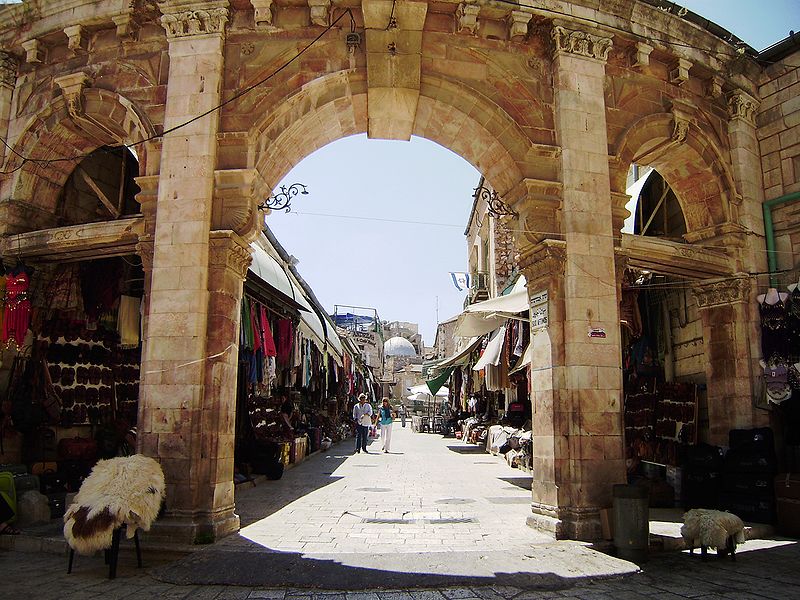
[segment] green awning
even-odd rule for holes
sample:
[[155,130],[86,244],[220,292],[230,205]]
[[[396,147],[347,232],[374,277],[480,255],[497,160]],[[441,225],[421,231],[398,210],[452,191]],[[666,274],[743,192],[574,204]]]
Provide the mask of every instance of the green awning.
[[431,380],[425,381],[429,389],[431,394],[435,396],[439,390],[448,380],[455,367],[448,367],[438,376]]

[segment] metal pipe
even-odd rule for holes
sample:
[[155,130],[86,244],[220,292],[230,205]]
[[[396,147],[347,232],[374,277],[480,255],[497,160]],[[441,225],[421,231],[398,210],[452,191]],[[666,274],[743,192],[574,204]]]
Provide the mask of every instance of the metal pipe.
[[775,242],[774,223],[772,217],[772,208],[779,205],[792,201],[800,199],[800,192],[795,192],[764,202],[762,206],[763,212],[768,265],[768,270],[770,274],[770,285],[774,287],[778,283],[773,274],[777,271],[777,264]]

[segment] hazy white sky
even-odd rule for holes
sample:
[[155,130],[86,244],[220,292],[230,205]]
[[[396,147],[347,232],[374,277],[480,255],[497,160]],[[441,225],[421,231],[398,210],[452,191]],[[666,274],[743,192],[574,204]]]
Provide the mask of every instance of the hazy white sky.
[[[382,319],[418,322],[426,345],[433,344],[437,322],[460,313],[465,295],[455,289],[448,272],[466,270],[466,246],[464,231],[479,173],[457,155],[427,140],[415,138],[410,142],[368,140],[363,135],[332,143],[306,158],[289,173],[283,183],[303,182],[309,186],[310,195],[298,197],[290,214],[275,213],[267,221],[286,250],[300,260],[297,268],[327,310],[332,312],[336,304],[375,307]],[[722,26],[759,51],[788,36],[790,29],[800,30],[800,0],[686,0],[680,4]]]

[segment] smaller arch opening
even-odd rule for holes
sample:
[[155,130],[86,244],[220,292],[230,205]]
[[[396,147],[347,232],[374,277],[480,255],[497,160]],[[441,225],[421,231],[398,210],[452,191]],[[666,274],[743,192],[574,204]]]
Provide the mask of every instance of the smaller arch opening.
[[133,153],[126,147],[111,147],[106,146],[97,149],[82,160],[69,176],[58,198],[56,206],[57,226],[66,226],[112,220],[139,213],[139,206],[135,199],[140,190],[134,179],[139,176],[139,163]]
[[634,164],[629,170],[626,191],[631,197],[625,207],[631,215],[625,220],[622,232],[636,235],[657,237],[677,242],[684,242],[687,231],[685,216],[675,192],[660,173],[651,167],[644,167]]

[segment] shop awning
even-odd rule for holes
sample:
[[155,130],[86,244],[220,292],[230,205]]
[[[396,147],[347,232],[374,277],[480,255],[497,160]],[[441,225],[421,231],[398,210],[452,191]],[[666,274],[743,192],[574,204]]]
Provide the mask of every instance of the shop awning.
[[505,337],[506,328],[503,325],[497,332],[495,336],[490,340],[482,355],[473,368],[473,370],[478,371],[489,365],[497,366],[499,363]]
[[511,371],[509,371],[509,375],[516,373],[524,369],[531,364],[533,351],[532,343],[530,341],[523,354],[519,359]]
[[440,387],[435,394],[431,392],[427,384],[428,383],[410,387],[408,391],[412,394],[423,394],[440,397],[446,397],[449,393],[449,389],[444,387]]
[[449,357],[446,358],[433,365],[433,368],[438,369],[462,364],[466,364],[468,358],[470,354],[478,345],[481,341],[481,337],[479,336],[470,339],[462,349]]
[[301,311],[306,309],[297,300],[292,288],[292,285],[286,273],[277,260],[255,243],[251,243],[251,247],[253,251],[252,260],[249,271],[279,295],[280,299],[290,306]]
[[455,336],[470,337],[482,335],[490,332],[505,324],[505,320],[521,312],[529,310],[530,306],[528,293],[525,278],[521,276],[514,286],[509,294],[469,305],[459,317],[455,330]]
[[449,378],[453,371],[455,367],[447,367],[445,371],[436,377],[430,380],[427,380],[426,383],[430,391],[430,393],[435,395]]
[[297,301],[302,309],[300,312],[300,330],[303,335],[316,344],[321,353],[323,352],[325,344],[325,331],[321,322],[318,316],[311,306],[309,302],[305,297],[300,287],[293,282],[291,284]]

